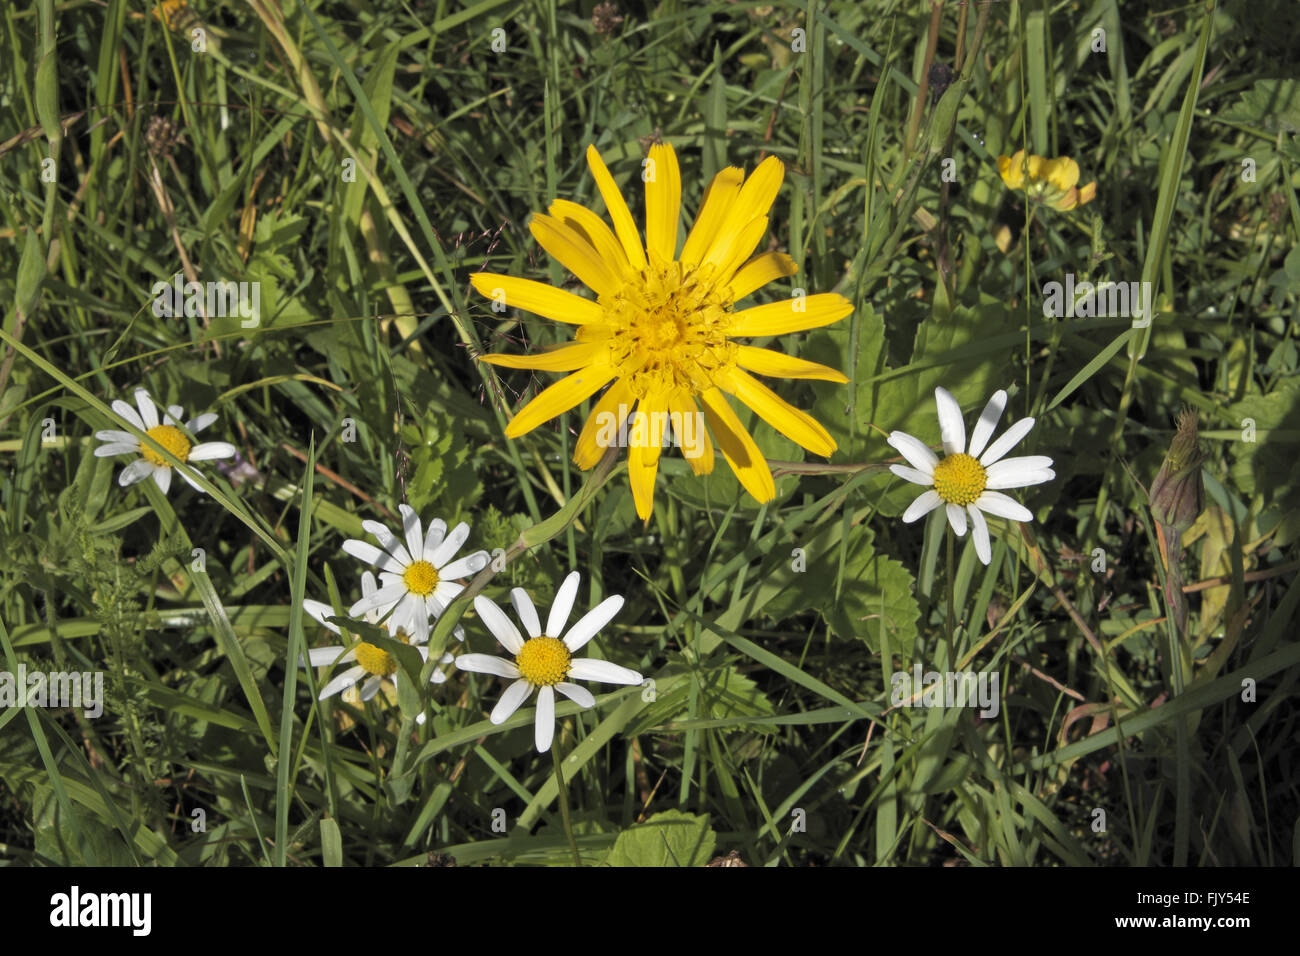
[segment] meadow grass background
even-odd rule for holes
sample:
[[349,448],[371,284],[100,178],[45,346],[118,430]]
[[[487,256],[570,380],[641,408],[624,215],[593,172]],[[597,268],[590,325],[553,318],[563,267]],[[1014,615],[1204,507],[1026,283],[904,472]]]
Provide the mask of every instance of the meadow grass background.
[[[357,705],[316,700],[317,674],[286,665],[300,648],[333,642],[297,608],[303,596],[349,606],[362,568],[339,548],[370,517],[394,526],[398,503],[473,526],[469,546],[510,553],[484,591],[500,603],[519,585],[545,610],[565,572],[582,571],[579,612],[615,592],[628,604],[590,647],[655,679],[655,693],[598,685],[598,706],[558,725],[582,862],[697,865],[735,849],[748,865],[1226,865],[1300,862],[1295,551],[1300,502],[1296,478],[1300,84],[1293,80],[1300,15],[1291,1],[941,3],[899,2],[584,2],[198,2],[168,30],[141,0],[5,5],[0,40],[0,618],[5,668],[105,671],[106,711],[0,709],[0,860],[22,864],[570,864],[550,756],[533,753],[530,707],[499,728],[486,721],[502,682],[452,669],[450,682]],[[600,206],[583,155],[595,142],[641,223],[640,159],[658,137],[678,149],[687,224],[716,171],[778,155],[787,169],[764,247],[787,250],[801,271],[757,296],[840,291],[855,313],[829,330],[782,337],[778,348],[846,370],[851,384],[780,382],[778,392],[825,423],[841,446],[828,467],[758,423],[759,446],[781,466],[776,501],[758,507],[724,467],[696,479],[676,451],[665,456],[650,523],[636,519],[622,464],[595,480],[570,465],[579,410],[514,442],[501,434],[512,411],[554,376],[492,369],[473,356],[566,341],[568,330],[524,313],[495,314],[466,278],[481,269],[572,285],[527,233],[527,217],[559,196]],[[1037,520],[997,525],[988,569],[963,538],[949,561],[941,522],[900,523],[915,490],[884,470],[892,428],[938,443],[933,387],[952,390],[970,422],[995,388],[1011,392],[1007,416],[1039,419],[1023,448],[1055,459],[1056,480],[1018,493]],[[221,415],[204,437],[236,443],[247,469],[205,468],[210,494],[116,484],[124,460],[92,457],[110,403],[141,384],[160,401]],[[1166,613],[1164,564],[1145,496],[1185,405],[1200,416],[1206,508],[1181,541],[1187,634]],[[963,709],[890,709],[890,675],[913,666],[997,671],[1003,696],[994,720]],[[180,249],[199,278],[260,282],[262,322],[154,316],[149,288],[183,270]],[[1040,286],[1064,277],[1153,282],[1158,315],[1148,330],[1120,318],[1044,318]],[[1034,205],[1002,186],[994,160],[1017,149],[1076,158],[1097,199],[1067,214]],[[500,652],[470,608],[467,650]],[[929,83],[931,61],[955,65],[961,69],[943,94]],[[435,632],[432,649],[447,646],[460,601]]]

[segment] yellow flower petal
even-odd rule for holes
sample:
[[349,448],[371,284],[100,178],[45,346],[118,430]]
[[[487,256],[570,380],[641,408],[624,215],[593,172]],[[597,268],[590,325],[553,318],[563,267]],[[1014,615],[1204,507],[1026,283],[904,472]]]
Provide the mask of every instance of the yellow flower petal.
[[779,432],[813,453],[829,457],[838,446],[823,426],[810,416],[781,399],[776,393],[741,369],[732,369],[725,378],[719,381],[720,386],[733,394]]
[[739,301],[763,286],[777,279],[788,277],[797,274],[798,266],[790,256],[781,252],[765,252],[753,257],[737,270],[730,283],[730,290],[734,301]]
[[556,372],[573,371],[591,364],[598,354],[604,351],[600,344],[592,343],[578,343],[525,355],[487,354],[480,356],[481,360],[502,367],[518,369],[527,369]]
[[645,187],[646,211],[646,240],[648,252],[656,254],[665,262],[675,259],[680,211],[681,181],[675,152],[669,142],[652,145],[649,152],[649,165]]
[[547,215],[538,213],[533,215],[529,225],[532,235],[545,250],[581,281],[599,295],[613,294],[622,285],[621,280],[601,258],[587,239],[564,223]]
[[549,213],[585,238],[605,264],[621,279],[625,280],[629,271],[626,254],[614,234],[602,219],[585,206],[562,199],[556,199],[549,208]]
[[726,460],[744,489],[761,504],[775,498],[775,485],[769,468],[752,437],[744,427],[720,390],[715,387],[700,394],[706,417]]
[[650,393],[638,402],[637,413],[638,421],[629,434],[628,470],[630,483],[638,516],[647,522],[652,512],[655,480],[659,458],[662,450],[662,443],[668,432],[667,396],[663,394]]
[[1060,191],[1067,192],[1075,187],[1080,175],[1078,164],[1068,156],[1044,161],[1042,172],[1042,177]]
[[739,345],[735,360],[740,367],[761,375],[793,379],[805,379],[829,381],[839,384],[846,384],[849,380],[844,374],[833,368],[813,362],[804,360],[768,349],[745,345]]
[[[736,236],[757,219],[766,217],[778,192],[784,176],[784,165],[774,156],[768,156],[746,180],[718,230],[713,243],[704,256],[704,261],[718,265],[724,261],[736,258],[734,252],[740,245]],[[738,258],[742,259],[748,256],[761,238],[760,233]],[[727,276],[720,276],[719,281],[726,281]]]
[[586,152],[589,168],[604,201],[615,231],[633,270],[639,270],[645,267],[647,260],[635,222],[623,198],[596,148],[591,144]]
[[577,440],[573,459],[580,469],[588,470],[600,461],[610,443],[617,442],[617,435],[637,400],[625,379],[617,379],[601,397],[593,408]]
[[1025,150],[1019,150],[1011,156],[998,156],[997,163],[999,172],[1006,186],[1011,189],[1015,190],[1024,188],[1025,168]]
[[753,252],[767,230],[769,221],[767,215],[752,220],[725,239],[720,236],[714,243],[703,263],[713,268],[717,284],[723,286],[729,284],[736,271]]
[[571,409],[600,389],[616,375],[616,370],[607,365],[591,365],[555,383],[544,390],[525,406],[508,424],[505,433],[507,438],[516,438],[527,433],[541,424]]
[[471,285],[481,294],[496,301],[502,301],[506,307],[521,309],[556,321],[578,325],[601,322],[605,314],[596,302],[536,281],[490,273],[481,272],[470,275]]
[[[710,474],[713,470],[715,459],[713,447],[704,418],[691,395],[683,389],[679,389],[669,396],[668,405],[670,416],[676,416],[677,421],[681,422],[683,431],[691,429],[687,434],[677,434],[681,441],[683,457],[687,460],[696,475]],[[692,438],[697,447],[691,448],[687,440]]]
[[734,313],[734,324],[728,333],[728,337],[745,336],[768,336],[790,333],[828,325],[840,320],[852,312],[852,304],[844,297],[835,293],[823,293],[809,296],[783,300],[754,307]]
[[653,509],[654,486],[657,470],[658,456],[657,452],[651,457],[650,450],[633,444],[628,450],[628,470],[629,480],[637,513],[642,520],[648,522]]
[[708,250],[740,191],[744,178],[742,169],[728,166],[716,175],[706,191],[700,211],[689,233],[679,258],[681,262],[693,265],[698,264]]
[[1096,182],[1094,181],[1081,188],[1078,192],[1078,205],[1083,205],[1094,200],[1096,193]]

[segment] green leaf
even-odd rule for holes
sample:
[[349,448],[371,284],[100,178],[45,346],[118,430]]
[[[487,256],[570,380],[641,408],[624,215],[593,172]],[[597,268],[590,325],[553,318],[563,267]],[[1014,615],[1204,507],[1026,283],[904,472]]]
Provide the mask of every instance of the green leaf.
[[804,571],[789,571],[790,586],[781,590],[764,608],[764,612],[779,620],[810,609],[818,609],[836,636],[861,639],[874,651],[879,651],[882,630],[887,631],[891,651],[909,653],[916,638],[920,610],[914,595],[915,581],[904,565],[875,551],[869,531],[863,525],[851,532],[848,542],[838,600],[836,596],[836,583],[840,565],[839,524],[835,524],[800,546],[804,555],[792,558],[791,565],[804,561]]
[[709,817],[692,815],[675,809],[656,814],[643,823],[632,827],[619,834],[603,865],[617,867],[678,867],[705,866],[711,858],[716,845],[716,835],[709,826]]

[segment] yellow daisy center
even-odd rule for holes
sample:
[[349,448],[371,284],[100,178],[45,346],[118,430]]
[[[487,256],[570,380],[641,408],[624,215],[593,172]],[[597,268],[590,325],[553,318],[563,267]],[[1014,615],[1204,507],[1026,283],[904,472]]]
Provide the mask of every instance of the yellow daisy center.
[[986,471],[975,458],[963,453],[959,453],[947,456],[934,467],[934,489],[944,502],[961,506],[966,506],[976,501],[985,488],[987,481]]
[[403,573],[403,580],[409,592],[421,597],[426,597],[433,593],[438,584],[440,579],[437,571],[429,561],[420,560],[410,563]]
[[392,655],[373,644],[363,642],[356,648],[356,662],[372,675],[382,677],[390,677],[397,669],[397,661]]
[[571,654],[563,641],[551,637],[541,636],[527,640],[516,657],[516,664],[522,677],[535,686],[552,686],[563,680],[568,674],[571,658]]
[[[372,675],[386,678],[392,676],[398,668],[398,663],[393,655],[373,644],[362,642],[356,647],[356,662]],[[408,643],[407,635],[404,629],[399,629],[394,638],[404,643]]]
[[737,346],[728,342],[725,334],[730,325],[732,304],[723,291],[715,288],[710,268],[691,267],[675,261],[660,265],[647,265],[634,280],[628,282],[616,293],[600,297],[608,324],[598,329],[579,328],[578,340],[607,337],[611,363],[617,367],[637,398],[683,388],[696,395],[712,387],[712,375],[718,368],[733,365]]
[[[170,425],[157,425],[147,430],[146,434],[165,448],[182,462],[186,462],[192,446],[190,442],[178,428]],[[155,451],[141,443],[140,448],[140,453],[145,460],[156,466],[169,467],[169,463]]]

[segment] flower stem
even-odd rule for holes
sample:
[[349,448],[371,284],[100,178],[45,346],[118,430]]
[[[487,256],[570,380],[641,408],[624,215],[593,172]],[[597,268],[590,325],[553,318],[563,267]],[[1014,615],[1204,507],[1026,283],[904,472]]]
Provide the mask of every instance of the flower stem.
[[575,867],[581,867],[582,863],[573,830],[568,799],[567,785],[563,775],[559,741],[555,740],[551,749],[553,759],[563,826],[572,851]]
[[947,617],[947,669],[951,671],[955,666],[954,650],[956,637],[955,596],[953,531],[951,525],[945,527],[946,549]]

